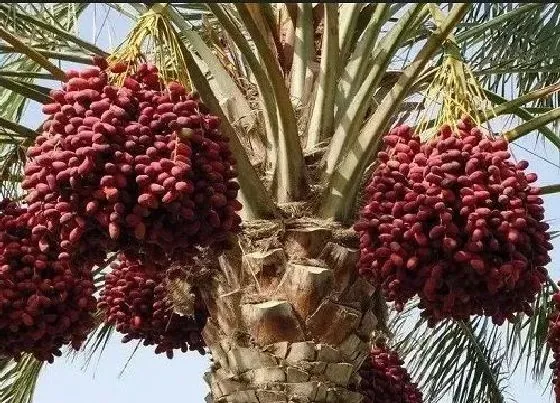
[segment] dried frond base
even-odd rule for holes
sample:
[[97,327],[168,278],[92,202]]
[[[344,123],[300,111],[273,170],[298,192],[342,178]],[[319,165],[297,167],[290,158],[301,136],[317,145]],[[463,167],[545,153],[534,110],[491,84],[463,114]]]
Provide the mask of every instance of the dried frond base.
[[357,372],[369,349],[370,337],[377,326],[377,319],[371,310],[374,288],[357,274],[355,268],[359,252],[334,242],[335,226],[314,220],[290,220],[285,222],[247,222],[241,235],[240,248],[229,251],[220,261],[223,275],[216,283],[211,298],[207,298],[210,318],[203,332],[203,336],[212,354],[213,364],[207,378],[210,385],[213,402],[272,402],[289,401],[322,402],[361,402],[361,394],[349,390],[349,385],[357,381]]

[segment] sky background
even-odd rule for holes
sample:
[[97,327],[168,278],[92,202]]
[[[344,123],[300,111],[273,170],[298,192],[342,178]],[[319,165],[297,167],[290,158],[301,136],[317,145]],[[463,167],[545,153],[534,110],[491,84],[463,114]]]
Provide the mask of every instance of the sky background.
[[[201,402],[209,391],[202,377],[209,365],[209,356],[202,356],[197,353],[175,354],[175,359],[169,360],[164,356],[153,354],[153,348],[141,346],[132,357],[126,370],[122,372],[135,347],[135,343],[121,344],[119,334],[114,334],[99,361],[94,359],[87,369],[83,369],[84,355],[79,355],[72,361],[62,358],[51,364],[46,365],[39,378],[34,403],[114,403]],[[106,16],[109,9],[103,5],[91,5],[81,17],[79,23],[79,32],[82,37],[104,49],[111,50],[124,39],[131,25],[131,21],[112,10]],[[515,157],[531,162],[530,169],[539,173],[539,185],[560,183],[559,156],[553,145],[536,141],[536,136],[527,136],[518,144],[526,148],[529,152],[517,146],[511,146]],[[511,396],[521,403],[548,403],[552,401],[547,391],[543,396],[543,388],[525,379],[524,370],[518,370],[509,381]],[[545,196],[547,215],[554,231],[560,229],[558,222],[560,215],[560,195]],[[37,127],[43,118],[38,104],[30,103],[22,123],[30,127]],[[560,278],[559,273],[554,263],[560,260],[560,243],[555,241],[556,249],[553,253],[553,263],[548,267],[553,278]],[[509,122],[501,121],[493,126],[498,131]],[[44,81],[39,84],[53,86],[52,82]],[[535,153],[547,159],[537,158],[530,153]],[[71,64],[62,64],[65,69]],[[444,402],[451,403],[451,399]]]

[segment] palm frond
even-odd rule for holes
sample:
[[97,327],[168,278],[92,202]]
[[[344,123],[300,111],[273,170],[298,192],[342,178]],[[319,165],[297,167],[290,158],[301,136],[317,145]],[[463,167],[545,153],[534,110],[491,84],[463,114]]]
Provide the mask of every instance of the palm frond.
[[[36,52],[44,56],[49,59],[54,59],[60,61],[72,62],[82,64],[92,64],[92,58],[84,53],[73,51],[63,51],[47,50],[41,49],[37,47],[32,47]],[[10,45],[0,44],[0,54],[21,53],[19,50]]]
[[[423,319],[419,319],[411,328],[396,335],[395,346],[406,360],[413,377],[422,387],[427,402],[440,402],[445,396],[452,396],[454,403],[486,402],[488,403],[507,402],[506,384],[507,378],[505,371],[506,351],[503,347],[500,332],[487,318],[477,318],[470,322],[459,322],[447,321],[430,328]],[[405,327],[401,319],[400,328],[402,332]]]
[[[491,115],[495,112],[499,113],[502,108],[505,109],[504,113],[508,112],[526,121],[531,121],[536,117],[527,108],[515,105],[516,103],[516,99],[509,101],[497,94],[488,90],[484,90],[485,94],[493,103],[497,105]],[[546,138],[553,144],[560,148],[560,138],[557,133],[556,133],[546,125],[542,125],[536,129],[536,130]],[[540,113],[549,113],[552,109],[541,110]],[[507,105],[514,105],[513,109]],[[517,99],[525,97],[522,96]],[[526,96],[530,94],[525,94]]]
[[37,31],[41,31],[43,35],[56,43],[58,47],[64,46],[68,48],[75,48],[82,49],[93,54],[97,54],[107,56],[107,53],[93,44],[80,38],[79,36],[72,34],[63,29],[58,27],[50,21],[50,13],[41,12],[36,14],[24,9],[20,6],[15,9],[9,5],[0,5],[0,22],[6,23],[11,20],[16,22],[22,27],[33,27],[31,31],[22,28],[22,32],[18,32],[18,36],[24,36],[22,33],[28,32],[32,35],[28,38],[36,41],[37,35]]
[[[18,179],[21,174],[22,164],[24,154],[22,146],[27,138],[31,139],[35,137],[35,132],[19,123],[23,115],[28,99],[20,92],[12,90],[0,84],[0,137],[3,141],[0,145],[0,196],[4,198],[17,198],[21,192]],[[39,65],[23,56],[5,58],[2,66],[20,70],[35,71],[39,70]],[[31,79],[22,79],[19,83],[30,83]]]
[[64,72],[53,64],[41,54],[33,49],[32,47],[27,45],[14,35],[1,27],[0,28],[0,38],[5,41],[18,51],[27,55],[31,59],[37,63],[46,70],[62,81],[65,77]]
[[79,351],[68,349],[66,356],[70,361],[83,360],[81,369],[85,371],[90,367],[93,361],[95,361],[97,366],[101,358],[103,353],[106,349],[111,337],[113,336],[115,330],[113,326],[103,321],[103,315],[101,312],[97,312],[95,318],[98,325],[93,332],[90,333],[85,343]]
[[[0,88],[0,116],[13,122],[18,122],[21,118],[24,106],[27,100],[24,96],[4,87],[5,88]],[[24,71],[37,72],[40,68],[37,64],[21,55],[15,56],[5,57],[2,64],[2,68],[15,69],[19,71]],[[31,79],[22,79],[22,81],[31,82]]]
[[[3,136],[14,137],[29,138],[33,139],[36,133],[31,129],[17,123],[14,123],[7,119],[0,117],[0,133],[4,131]],[[7,133],[5,130],[8,130]]]
[[560,184],[553,184],[555,185],[550,185],[542,186],[541,189],[541,193],[544,195],[549,194],[556,193],[560,192]]
[[50,89],[30,83],[23,81],[6,78],[2,76],[2,72],[0,69],[0,86],[24,97],[37,102],[41,103],[45,103],[50,100],[49,93]]
[[3,77],[13,78],[20,79],[37,79],[52,80],[56,80],[51,74],[42,72],[31,72],[11,70],[2,69],[0,72],[0,76]]
[[[461,31],[457,36],[457,40],[461,45],[474,70],[484,74],[482,81],[489,89],[502,95],[512,91],[522,94],[533,89],[539,88],[558,81],[560,74],[555,68],[560,60],[560,5],[556,3],[494,3],[496,4],[475,7],[466,19]],[[557,106],[559,99],[557,95],[549,100],[536,102],[537,105]]]
[[[512,141],[521,137],[522,136],[559,119],[560,117],[560,107],[559,107],[552,110],[534,118],[516,127],[506,131],[502,133],[504,137]],[[552,138],[552,142],[557,144],[558,139]]]
[[543,287],[532,307],[535,313],[531,316],[523,314],[517,314],[517,323],[509,324],[507,328],[507,334],[508,360],[511,364],[511,371],[516,371],[520,365],[525,368],[526,374],[530,373],[533,380],[539,382],[543,380],[546,375],[551,375],[547,370],[550,357],[550,350],[546,342],[549,322],[548,319],[553,310],[552,297],[557,288],[551,279]]
[[11,360],[4,360],[0,361],[0,401],[8,403],[31,403],[35,387],[42,367],[42,363],[36,360],[30,355],[24,355],[18,363]]
[[[87,8],[88,3],[75,4],[71,3],[56,4],[48,6],[41,3],[23,3],[17,5],[11,4],[8,11],[7,5],[0,5],[0,22],[3,27],[10,27],[16,37],[25,45],[23,49],[3,43],[0,44],[0,53],[7,55],[11,53],[20,53],[24,50],[29,54],[34,54],[36,59],[41,57],[63,61],[91,64],[91,52],[83,49],[75,43],[81,41],[74,33],[79,16]],[[8,60],[9,56],[4,56],[4,61]],[[68,38],[74,38],[74,41],[69,41]],[[49,29],[41,28],[49,25]],[[96,48],[90,46],[90,50]],[[35,72],[39,71],[37,67]]]

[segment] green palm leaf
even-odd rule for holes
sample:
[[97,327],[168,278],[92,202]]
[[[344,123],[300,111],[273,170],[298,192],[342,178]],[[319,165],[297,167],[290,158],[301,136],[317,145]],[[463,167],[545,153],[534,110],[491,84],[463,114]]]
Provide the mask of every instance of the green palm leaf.
[[42,363],[36,360],[31,355],[24,355],[18,363],[11,360],[0,360],[0,401],[8,403],[31,403],[32,399],[33,391],[36,385],[39,374],[42,367]]
[[495,403],[507,401],[505,390],[507,375],[505,371],[506,354],[498,327],[493,325],[488,318],[477,318],[469,322],[444,321],[431,329],[423,319],[406,324],[402,318],[390,324],[390,328],[394,326],[400,330],[395,337],[395,346],[407,361],[413,378],[421,384],[425,397],[425,401],[438,402],[448,395],[452,396],[454,403],[484,402]]
[[519,366],[523,366],[528,374],[529,373],[534,381],[539,382],[551,375],[547,370],[549,361],[551,357],[550,350],[546,343],[548,328],[548,318],[551,313],[553,308],[552,301],[552,294],[558,290],[553,281],[549,281],[543,288],[539,294],[537,300],[533,306],[534,311],[534,315],[529,317],[523,314],[518,314],[518,322],[508,325],[507,334],[508,359],[512,366],[512,371],[516,371]]
[[[540,88],[558,81],[560,74],[555,68],[560,60],[560,8],[558,3],[498,3],[491,5],[474,7],[466,21],[471,24],[464,27],[457,37],[474,69],[483,74],[482,79],[489,89],[502,95],[512,90],[510,83],[514,83],[513,90],[521,94],[536,88]],[[536,103],[540,105],[558,105],[558,95],[551,100]]]

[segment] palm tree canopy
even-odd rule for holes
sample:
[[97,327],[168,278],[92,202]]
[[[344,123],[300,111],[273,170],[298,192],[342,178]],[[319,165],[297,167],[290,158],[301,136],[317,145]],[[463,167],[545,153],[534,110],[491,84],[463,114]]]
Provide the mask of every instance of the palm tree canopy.
[[[384,132],[396,122],[418,123],[419,113],[432,126],[437,117],[426,118],[427,90],[450,51],[472,70],[473,81],[478,81],[490,106],[480,106],[491,128],[500,129],[520,155],[529,155],[538,168],[548,204],[560,188],[557,181],[558,155],[560,140],[558,128],[560,77],[560,5],[553,3],[482,3],[470,4],[424,3],[236,4],[214,3],[149,3],[58,4],[22,3],[0,5],[0,192],[4,198],[20,199],[25,151],[40,131],[41,121],[29,113],[49,100],[49,89],[59,87],[67,68],[92,64],[93,55],[122,57],[122,37],[113,35],[115,21],[137,25],[146,12],[154,12],[167,31],[151,32],[154,41],[140,44],[160,58],[160,68],[199,92],[206,105],[222,119],[222,131],[229,136],[238,165],[243,211],[247,220],[305,216],[351,224],[359,207],[364,181],[368,178]],[[419,381],[427,401],[436,402],[452,395],[452,402],[511,402],[508,380],[513,372],[524,369],[539,386],[550,389],[550,351],[546,345],[547,319],[551,311],[551,296],[558,288],[550,278],[534,305],[535,316],[517,315],[517,322],[499,327],[482,317],[467,322],[444,322],[431,329],[415,312],[415,300],[401,314],[390,311],[387,326],[392,336],[392,343],[406,359],[414,379]],[[16,363],[7,359],[0,360],[0,400],[16,403],[30,402],[37,378],[45,366],[28,356]],[[102,351],[113,328],[102,323],[91,335],[81,353],[90,358]],[[95,7],[95,16],[88,36],[80,28],[91,23],[84,18]],[[105,266],[94,272],[98,286],[102,288]],[[101,48],[99,37],[110,39],[110,46]]]

